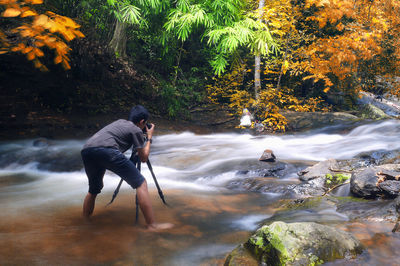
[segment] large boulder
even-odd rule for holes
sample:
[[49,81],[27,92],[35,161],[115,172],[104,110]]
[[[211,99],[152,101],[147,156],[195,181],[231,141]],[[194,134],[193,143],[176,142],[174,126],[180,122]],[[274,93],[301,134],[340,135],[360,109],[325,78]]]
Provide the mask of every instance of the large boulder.
[[386,114],[383,110],[374,105],[370,103],[366,104],[361,109],[361,117],[364,118],[368,118],[377,120],[381,119],[385,119],[390,118],[390,116]]
[[[332,227],[312,222],[291,223],[275,222],[270,225],[266,225],[260,228],[243,246],[250,251],[260,264],[273,265],[314,265],[339,259],[354,257],[362,252],[363,248],[360,242],[353,236],[349,233]],[[225,265],[241,265],[233,263],[236,258],[232,252],[227,258]]]
[[384,195],[392,197],[395,197],[400,194],[398,183],[396,183],[400,181],[388,182],[390,180],[379,180],[384,182],[378,182],[379,178],[378,173],[390,173],[390,175],[400,175],[400,164],[387,164],[385,165],[370,167],[357,171],[353,172],[350,183],[351,187],[350,189],[353,194],[360,197],[367,198],[375,198]]
[[348,113],[340,112],[303,112],[285,111],[281,113],[288,119],[287,131],[300,131],[313,129],[335,124],[344,124],[349,123],[349,124],[353,123],[359,119],[358,117]]

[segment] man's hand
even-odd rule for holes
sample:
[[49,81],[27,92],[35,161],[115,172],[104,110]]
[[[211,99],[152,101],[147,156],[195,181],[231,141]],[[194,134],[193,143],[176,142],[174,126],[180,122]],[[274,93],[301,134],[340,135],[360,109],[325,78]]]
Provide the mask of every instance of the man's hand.
[[149,141],[151,138],[152,138],[155,126],[154,124],[150,123],[150,127],[151,126],[149,129],[146,125],[147,129],[147,137]]
[[148,140],[146,144],[143,148],[137,148],[138,154],[141,161],[142,162],[146,162],[150,153],[150,145],[154,130],[155,126],[154,124],[150,124],[151,126],[149,129],[145,123],[147,137],[147,141]]

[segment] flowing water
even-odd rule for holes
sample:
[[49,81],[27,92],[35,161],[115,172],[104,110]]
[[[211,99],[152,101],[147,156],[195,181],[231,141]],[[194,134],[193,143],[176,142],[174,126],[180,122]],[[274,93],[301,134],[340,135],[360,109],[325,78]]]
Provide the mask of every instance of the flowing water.
[[[298,182],[296,171],[316,162],[331,158],[340,159],[349,159],[361,152],[377,150],[392,150],[400,148],[400,121],[391,120],[363,125],[345,130],[340,127],[331,127],[299,134],[253,136],[246,134],[220,134],[198,135],[188,132],[156,136],[152,145],[151,162],[159,183],[170,206],[164,206],[159,198],[149,171],[144,165],[142,171],[149,183],[153,203],[158,221],[175,223],[174,229],[160,233],[149,233],[144,230],[144,221],[141,215],[138,226],[134,226],[135,214],[134,191],[124,183],[113,205],[105,207],[119,181],[119,177],[108,171],[104,179],[105,186],[96,203],[95,215],[90,223],[81,219],[81,205],[87,190],[87,180],[81,164],[80,150],[85,140],[38,140],[6,141],[0,142],[0,265],[222,265],[225,257],[234,247],[245,241],[258,226],[259,222],[273,216],[281,198],[280,193],[262,193],[246,192],[228,189],[228,184],[239,179],[253,177],[255,172],[245,171],[259,164],[258,159],[265,149],[271,149],[279,160],[294,166],[281,178],[270,178],[271,182],[285,183]],[[331,206],[324,206],[311,211],[297,211],[289,213],[282,219],[286,221],[313,221],[325,223],[351,232],[367,246],[367,251],[355,260],[330,262],[326,265],[375,265],[384,263],[388,265],[399,265],[400,251],[400,233],[392,234],[393,224],[386,222],[354,222]],[[343,187],[339,194],[349,195],[349,187]]]

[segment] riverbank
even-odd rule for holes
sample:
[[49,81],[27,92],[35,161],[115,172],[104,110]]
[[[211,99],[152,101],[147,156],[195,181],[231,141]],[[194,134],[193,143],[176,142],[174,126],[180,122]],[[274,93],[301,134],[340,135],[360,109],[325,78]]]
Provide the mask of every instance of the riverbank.
[[[25,115],[11,115],[0,121],[0,140],[11,140],[33,138],[64,139],[73,137],[77,139],[83,139],[89,137],[101,128],[114,120],[127,117],[127,113],[119,113],[90,115],[68,114],[49,112],[37,113],[39,112],[32,112]],[[216,124],[211,122],[209,123],[203,119],[193,119],[192,121],[175,119],[175,120],[165,118],[158,116],[152,116],[150,122],[156,125],[156,135],[188,131],[199,134],[208,134],[217,132],[234,131],[235,129],[232,124],[226,125],[222,117],[222,122]],[[221,117],[221,114],[217,116],[215,117]]]
[[[72,137],[80,139],[86,138],[90,136],[105,125],[119,118],[126,118],[129,110],[104,114],[66,114],[59,112],[44,111],[38,112],[7,112],[1,116],[0,123],[0,140],[10,140],[17,139],[36,138],[40,137],[52,139],[63,139]],[[393,118],[398,118],[400,114],[400,103],[393,100],[377,99],[370,94],[364,93],[360,103],[359,110],[344,112],[305,112],[281,111],[288,121],[286,133],[301,132],[333,125],[343,125],[348,128],[349,124],[359,124],[366,120],[368,121]],[[240,123],[240,118],[231,116],[228,111],[215,105],[204,104],[188,110],[189,115],[184,118],[169,119],[159,114],[151,116],[150,122],[156,124],[156,134],[165,134],[188,131],[198,134],[205,134],[231,132],[241,132],[236,128]],[[260,134],[272,132],[266,131]]]
[[[128,111],[116,113],[91,115],[69,114],[65,114],[45,111],[41,113],[35,112],[31,112],[26,115],[10,115],[0,120],[0,140],[10,140],[36,138],[61,139],[71,138],[82,139],[87,138],[104,126],[117,119],[126,118]],[[230,116],[226,110],[219,110],[215,108],[200,108],[192,110],[190,119],[170,119],[162,117],[158,115],[151,117],[150,122],[156,125],[155,135],[159,135],[189,131],[198,134],[206,134],[232,132],[241,132],[236,126],[240,123],[240,118]],[[333,124],[339,124],[353,123],[360,119],[353,114],[340,112],[328,113],[323,113],[317,112],[311,113],[285,112],[284,114],[288,120],[288,125],[287,132],[296,132],[308,130]],[[271,132],[264,131],[262,134]]]

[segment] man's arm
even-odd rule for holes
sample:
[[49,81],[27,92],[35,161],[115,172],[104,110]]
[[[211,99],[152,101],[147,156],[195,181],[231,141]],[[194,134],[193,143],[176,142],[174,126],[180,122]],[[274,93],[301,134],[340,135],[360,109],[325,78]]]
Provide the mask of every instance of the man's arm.
[[148,140],[145,144],[143,148],[137,148],[138,154],[141,161],[142,163],[147,162],[149,154],[150,154],[150,149],[151,141],[154,130],[154,124],[151,124],[151,128],[148,128],[147,131],[147,140]]

